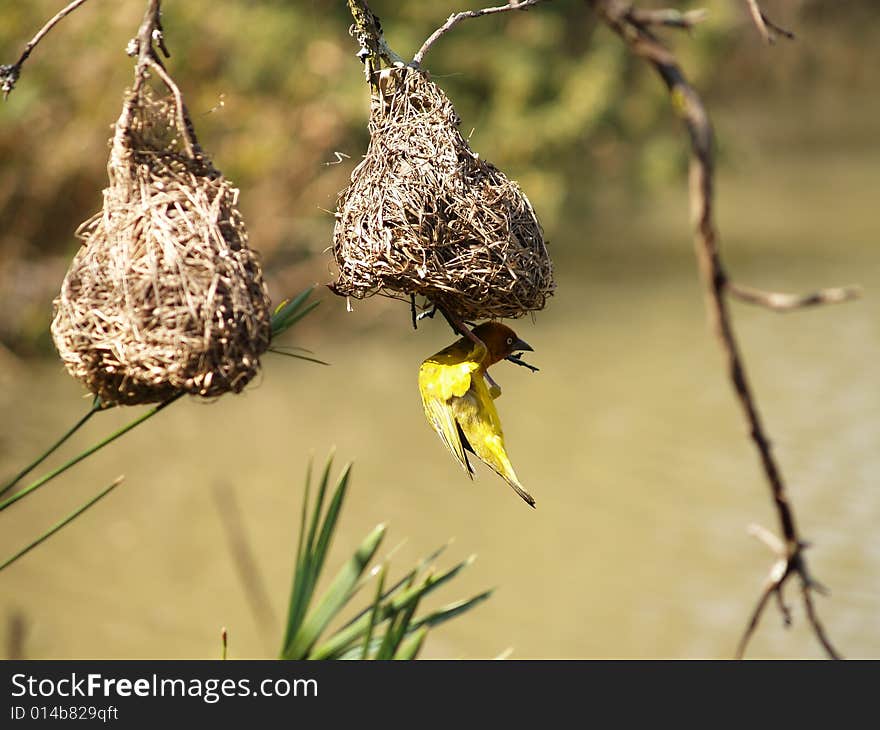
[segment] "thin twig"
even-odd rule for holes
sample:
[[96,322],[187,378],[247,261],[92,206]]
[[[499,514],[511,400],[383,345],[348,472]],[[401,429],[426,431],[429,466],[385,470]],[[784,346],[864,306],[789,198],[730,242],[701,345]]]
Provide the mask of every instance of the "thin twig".
[[800,295],[787,293],[762,291],[758,289],[727,281],[727,291],[732,297],[747,303],[764,307],[779,312],[787,312],[809,307],[830,304],[836,304],[860,298],[863,290],[858,286],[852,286],[824,289],[814,292]]
[[0,497],[14,487],[20,480],[34,469],[53,453],[90,420],[93,415],[104,408],[100,400],[96,397],[90,410],[83,416],[64,434],[50,447],[34,461],[25,467],[9,482],[0,489]]
[[701,274],[705,286],[707,308],[725,357],[729,376],[746,421],[751,439],[759,456],[773,499],[782,535],[783,552],[774,566],[769,583],[756,606],[740,644],[743,651],[757,624],[771,594],[780,591],[787,578],[796,574],[800,580],[808,618],[815,634],[829,657],[840,657],[829,641],[808,597],[816,585],[809,575],[803,553],[805,545],[799,534],[783,477],[758,410],[756,399],[748,380],[725,295],[729,290],[728,277],[721,258],[713,211],[713,133],[707,112],[698,93],[688,82],[675,57],[651,32],[647,26],[636,21],[631,4],[618,0],[588,0],[603,21],[626,42],[631,52],[651,64],[668,88],[675,109],[682,119],[688,132],[691,150],[690,179],[690,203],[695,232],[695,246]]
[[812,598],[812,591],[825,595],[829,594],[827,588],[810,576],[803,561],[803,550],[810,546],[806,543],[801,543],[799,552],[795,560],[789,558],[784,544],[777,536],[762,526],[754,524],[749,526],[749,532],[767,546],[776,557],[766,580],[761,594],[737,647],[736,658],[742,658],[746,648],[758,625],[759,620],[769,598],[775,596],[786,627],[791,626],[791,612],[784,598],[783,591],[786,581],[792,574],[797,573],[801,576],[801,593],[808,619],[819,641],[829,656],[836,659],[841,658],[830,641],[818,616]]
[[[434,311],[440,311],[448,323],[455,333],[465,336],[478,346],[485,347],[485,343],[480,340],[467,325],[443,306],[442,304],[434,303],[433,306]],[[532,372],[540,372],[539,368],[521,359],[522,353],[508,356],[504,359],[518,366],[524,367]],[[424,316],[433,317],[433,312],[427,314],[423,312]]]
[[[467,325],[448,310],[440,304],[435,303],[434,308],[442,313],[447,322],[455,333],[463,335],[479,347],[485,348],[485,344],[473,332]],[[504,359],[514,364],[525,368],[532,372],[540,372],[539,368],[521,359],[522,353],[508,356]]]
[[648,26],[663,26],[686,30],[690,30],[699,23],[705,20],[708,15],[708,11],[704,9],[695,9],[690,11],[682,12],[676,9],[648,9],[632,8],[629,15],[637,23]]
[[759,32],[766,43],[772,44],[776,42],[777,36],[782,36],[790,40],[795,40],[795,34],[781,27],[772,22],[763,12],[757,0],[745,0],[754,23]]
[[185,394],[180,393],[151,409],[109,436],[79,454],[15,494],[0,503],[0,511],[3,511],[19,500],[25,497],[74,466],[152,417],[177,400]]
[[133,92],[138,92],[148,76],[149,69],[154,71],[162,80],[174,96],[178,126],[183,137],[184,148],[189,158],[194,158],[200,149],[195,135],[194,128],[183,101],[182,95],[178,87],[164,66],[154,47],[155,43],[167,59],[171,55],[165,44],[161,19],[161,0],[149,0],[147,9],[136,36],[129,44],[128,54],[137,57]]
[[391,49],[385,41],[379,18],[370,9],[365,0],[347,0],[349,9],[354,22],[349,31],[356,40],[360,46],[357,56],[364,64],[365,78],[375,93],[378,90],[376,73],[385,65],[390,66],[402,66],[406,64],[405,60]]
[[444,35],[462,20],[515,10],[526,10],[543,1],[544,0],[523,0],[519,2],[511,2],[506,5],[486,8],[479,10],[464,11],[450,15],[446,22],[429,36],[415,55],[412,62],[416,66],[421,65],[424,57],[438,39]]
[[8,567],[45,541],[99,501],[122,483],[124,477],[120,476],[113,482],[99,493],[58,522],[35,540],[17,552],[12,556],[0,564],[0,572]]
[[790,625],[790,612],[785,602],[782,590],[784,583],[790,572],[790,564],[786,557],[786,546],[774,533],[760,525],[754,524],[749,526],[749,532],[757,539],[766,545],[776,557],[767,577],[760,596],[750,616],[748,624],[739,641],[735,656],[738,660],[743,658],[747,646],[757,628],[759,620],[770,597],[775,595],[785,626]]
[[15,84],[20,76],[21,68],[34,49],[56,24],[87,1],[85,0],[74,0],[47,22],[26,46],[21,56],[15,64],[0,66],[0,88],[6,98],[14,88]]
[[485,344],[480,340],[466,324],[440,302],[434,302],[434,306],[439,310],[453,330],[467,338],[479,347],[485,348]]
[[838,653],[828,637],[823,625],[818,616],[812,598],[811,588],[816,589],[816,583],[811,585],[803,582],[801,584],[801,593],[808,619],[825,651],[831,657],[837,659],[843,658]]
[[522,353],[516,353],[506,357],[505,360],[514,364],[525,368],[532,372],[540,372],[540,368],[529,363],[522,359]]
[[774,584],[767,582],[764,587],[757,603],[750,616],[749,622],[738,644],[734,658],[743,659],[746,648],[758,625],[760,618],[769,599],[773,593],[775,588]]
[[[286,357],[292,358],[326,366],[330,366],[331,363],[306,355],[301,354],[298,352],[293,352],[288,349],[283,349],[280,347],[270,347],[266,351]],[[302,348],[293,348],[297,350]]]
[[[479,347],[485,347],[486,345],[465,323],[440,304],[434,304],[434,309],[442,314],[446,321],[455,333],[466,337],[472,342]],[[522,352],[515,355],[509,355],[503,359],[528,370],[534,373],[540,372],[541,368],[535,366],[522,359]],[[425,316],[434,317],[433,313]]]
[[771,552],[778,556],[784,554],[785,550],[785,546],[778,536],[763,526],[758,524],[751,524],[748,529],[749,533],[768,547]]
[[188,118],[181,92],[172,78],[157,59],[151,59],[149,63],[150,67],[161,77],[163,81],[173,94],[178,118],[177,123],[184,137],[184,143],[187,154],[192,158],[194,155],[194,148],[195,142],[192,131],[193,127]]

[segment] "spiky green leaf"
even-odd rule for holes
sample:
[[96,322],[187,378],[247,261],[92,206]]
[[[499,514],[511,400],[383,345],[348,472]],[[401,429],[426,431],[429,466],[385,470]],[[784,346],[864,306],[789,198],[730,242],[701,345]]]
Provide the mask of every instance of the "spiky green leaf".
[[343,567],[315,607],[307,615],[300,628],[293,637],[289,647],[284,651],[284,659],[299,659],[306,658],[314,644],[332,620],[347,603],[361,575],[375,554],[385,534],[385,525],[378,525],[364,540],[355,553]]

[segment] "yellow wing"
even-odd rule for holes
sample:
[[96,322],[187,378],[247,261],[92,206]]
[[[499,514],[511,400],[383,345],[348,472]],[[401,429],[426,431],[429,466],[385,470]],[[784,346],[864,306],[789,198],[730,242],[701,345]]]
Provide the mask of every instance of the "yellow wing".
[[465,395],[471,387],[473,373],[479,370],[486,353],[485,348],[472,345],[466,341],[459,341],[424,361],[420,367],[418,379],[420,392],[426,417],[445,445],[468,475],[472,479],[473,471],[467,459],[452,408],[453,400]]
[[463,447],[474,453],[477,457],[498,474],[516,491],[519,496],[531,506],[535,507],[535,501],[522,486],[506,453],[501,422],[493,401],[493,392],[482,377],[472,379],[471,389],[463,396],[453,398],[451,402],[453,416],[464,439]]

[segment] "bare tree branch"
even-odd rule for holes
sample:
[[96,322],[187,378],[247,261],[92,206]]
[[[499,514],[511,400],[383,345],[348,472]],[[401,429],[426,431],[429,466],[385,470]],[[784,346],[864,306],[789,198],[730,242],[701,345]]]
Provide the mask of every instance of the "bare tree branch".
[[[162,79],[174,96],[178,114],[178,123],[184,135],[184,145],[188,154],[192,157],[198,149],[193,126],[182,100],[182,94],[174,81],[165,69],[160,57],[155,53],[154,44],[158,46],[166,58],[171,56],[165,44],[161,20],[161,0],[148,0],[147,10],[136,37],[129,42],[127,53],[138,58],[134,91],[138,91],[147,77],[149,69],[153,71]],[[11,65],[0,65],[0,88],[6,97],[13,90],[21,72],[21,68],[39,42],[64,18],[86,2],[86,0],[74,0],[47,22],[27,45],[18,61]]]
[[738,644],[735,656],[738,659],[742,659],[748,644],[758,626],[759,620],[768,601],[776,588],[774,583],[768,580],[764,587],[757,603],[750,616],[749,622]]
[[780,542],[781,551],[740,643],[737,655],[742,655],[771,595],[776,592],[784,618],[789,615],[781,596],[782,585],[792,574],[799,577],[807,616],[816,635],[829,657],[840,658],[828,639],[812,605],[811,592],[818,587],[809,575],[803,553],[805,545],[800,536],[780,468],[773,454],[771,444],[758,410],[757,403],[746,373],[725,295],[729,290],[729,280],[721,258],[713,210],[713,180],[714,176],[713,133],[707,112],[698,93],[688,82],[675,57],[651,32],[647,25],[639,22],[631,5],[621,0],[588,0],[602,21],[624,40],[632,53],[650,63],[668,88],[674,108],[683,121],[689,135],[691,151],[690,176],[690,203],[695,232],[696,253],[706,292],[707,309],[726,361],[729,378],[741,407],[754,445],[770,488],[783,538]]
[[16,63],[11,65],[0,65],[0,88],[6,98],[13,89],[18,79],[23,65],[33,50],[57,23],[87,1],[85,0],[74,0],[46,23],[26,46],[22,54]]
[[772,22],[763,12],[759,4],[758,0],[745,0],[754,23],[765,42],[769,44],[775,43],[778,36],[784,37],[790,40],[795,40],[795,34],[781,27]]
[[462,335],[470,340],[478,347],[485,348],[485,344],[477,337],[464,321],[459,318],[439,300],[433,302],[437,309],[444,317],[454,332]]
[[800,295],[787,293],[765,291],[728,281],[727,290],[732,297],[747,303],[764,307],[779,312],[787,312],[809,307],[830,304],[836,304],[860,298],[863,290],[858,286],[852,286],[824,289],[814,292]]
[[148,0],[147,9],[137,34],[129,43],[127,49],[128,55],[137,57],[134,86],[132,92],[137,93],[146,80],[151,70],[159,76],[174,96],[178,119],[177,123],[183,135],[184,148],[191,158],[201,151],[195,133],[193,124],[185,106],[180,90],[166,69],[153,44],[157,45],[166,58],[171,56],[165,44],[161,19],[161,0]]
[[413,58],[413,64],[417,66],[421,64],[425,56],[437,40],[450,30],[462,20],[515,10],[526,10],[543,1],[544,0],[522,0],[518,2],[511,2],[506,5],[486,8],[479,10],[464,11],[450,15],[445,24],[431,34],[418,51]]
[[630,15],[637,23],[647,26],[664,26],[686,30],[690,30],[699,23],[705,20],[708,15],[708,11],[704,9],[699,9],[683,12],[676,9],[647,9],[631,8]]
[[[841,658],[831,643],[817,614],[812,598],[812,591],[827,595],[828,589],[808,574],[801,554],[798,559],[800,566],[788,557],[785,544],[774,534],[760,525],[750,525],[749,532],[770,548],[777,557],[770,570],[758,601],[737,647],[736,658],[742,658],[746,648],[757,627],[761,615],[769,598],[775,596],[785,627],[791,626],[791,612],[784,598],[783,589],[788,578],[796,572],[801,576],[801,593],[807,617],[819,641],[828,655],[836,659]],[[808,543],[801,542],[800,552],[809,547]]]
[[837,659],[843,658],[837,652],[826,633],[823,625],[818,616],[812,599],[811,588],[816,590],[821,593],[817,583],[813,582],[812,584],[801,582],[801,592],[808,619],[817,637],[822,645],[828,656]]
[[384,66],[401,66],[406,65],[405,60],[392,50],[385,41],[379,17],[372,13],[365,0],[348,0],[348,6],[354,22],[349,31],[359,44],[358,58],[364,63],[366,79],[375,93],[378,88],[376,74]]

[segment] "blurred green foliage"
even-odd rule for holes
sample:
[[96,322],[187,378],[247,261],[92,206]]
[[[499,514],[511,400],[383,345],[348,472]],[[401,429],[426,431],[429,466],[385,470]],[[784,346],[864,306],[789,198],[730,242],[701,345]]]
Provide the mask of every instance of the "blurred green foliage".
[[[272,286],[293,287],[289,272],[305,269],[316,281],[330,279],[324,250],[329,246],[335,198],[365,148],[368,97],[345,3],[322,0],[192,0],[163,2],[165,33],[172,56],[166,63],[185,95],[202,143],[220,169],[242,189],[241,205],[255,246],[264,256]],[[563,227],[576,227],[594,193],[610,179],[636,190],[668,185],[682,172],[685,158],[663,89],[638,62],[628,57],[618,39],[597,26],[584,0],[556,0],[529,10],[465,21],[437,42],[424,64],[455,102],[474,149],[520,181],[539,213],[552,241]],[[57,26],[33,53],[16,88],[0,110],[0,343],[23,352],[46,340],[48,306],[77,242],[72,235],[76,225],[100,207],[110,132],[133,68],[123,49],[137,29],[145,2],[91,0]],[[642,4],[708,8],[710,17],[690,37],[668,30],[681,61],[699,88],[722,94],[762,62],[761,78],[791,72],[791,55],[774,54],[772,67],[754,57],[761,45],[740,1],[666,2]],[[389,46],[408,59],[450,13],[479,3],[374,0],[370,6],[381,18]],[[0,11],[0,63],[12,63],[41,24],[64,4],[58,0],[6,1]],[[871,13],[869,0],[764,3],[773,18],[800,31],[801,22],[828,35],[828,13],[855,19],[847,28],[864,28],[859,19]],[[801,52],[799,73],[815,73],[815,62]],[[845,61],[847,45],[831,33]]]

